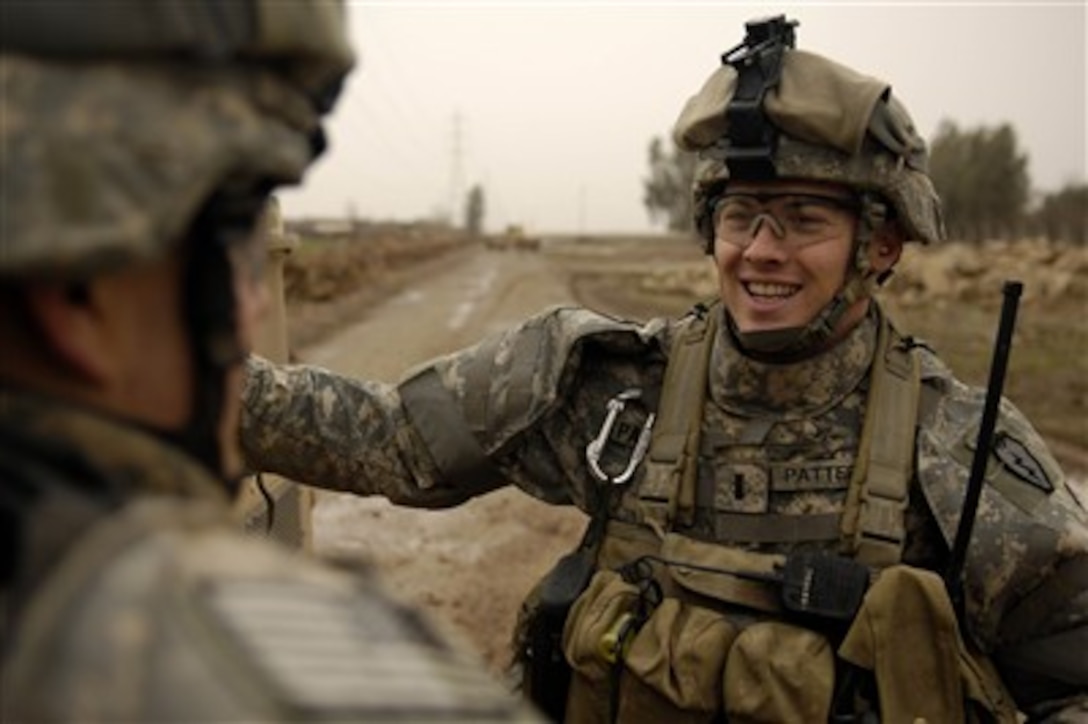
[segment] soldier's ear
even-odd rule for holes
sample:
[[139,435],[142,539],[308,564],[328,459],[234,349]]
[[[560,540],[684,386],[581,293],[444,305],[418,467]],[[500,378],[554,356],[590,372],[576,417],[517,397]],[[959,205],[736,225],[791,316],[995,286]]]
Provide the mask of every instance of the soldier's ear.
[[892,221],[882,225],[874,231],[869,248],[869,255],[872,268],[878,275],[889,271],[899,260],[902,254],[905,236],[898,222]]
[[58,283],[33,284],[26,292],[26,308],[46,350],[67,375],[80,383],[98,386],[106,383],[117,374],[118,363],[113,354],[108,321],[96,301],[95,283]]

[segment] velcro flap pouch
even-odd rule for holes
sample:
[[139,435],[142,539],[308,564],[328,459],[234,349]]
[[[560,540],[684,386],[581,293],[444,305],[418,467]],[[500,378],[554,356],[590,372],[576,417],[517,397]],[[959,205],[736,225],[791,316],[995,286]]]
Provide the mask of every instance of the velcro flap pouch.
[[780,613],[782,608],[778,586],[770,580],[785,562],[785,556],[743,551],[696,540],[674,533],[667,533],[662,545],[662,556],[670,562],[668,570],[673,581],[682,589],[729,604],[767,613]]
[[638,590],[614,571],[602,570],[595,574],[586,589],[574,604],[564,626],[563,645],[565,655],[573,670],[566,715],[566,722],[610,722],[611,689],[615,664],[607,659],[603,650],[608,636],[625,617],[629,617],[637,604]]
[[635,636],[626,659],[626,670],[621,681],[618,720],[628,723],[674,722],[688,724],[714,721],[722,701],[722,680],[726,657],[735,636],[735,629],[724,616],[714,611],[682,602],[674,598],[665,598]]
[[724,702],[729,724],[803,724],[828,721],[834,685],[834,656],[829,642],[821,635],[810,630],[782,622],[760,622],[747,627],[737,636],[726,663],[724,681]]

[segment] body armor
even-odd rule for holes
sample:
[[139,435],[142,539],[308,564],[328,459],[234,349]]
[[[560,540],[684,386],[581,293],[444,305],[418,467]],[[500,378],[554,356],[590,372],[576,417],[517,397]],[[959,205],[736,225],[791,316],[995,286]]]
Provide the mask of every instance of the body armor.
[[[452,505],[508,482],[547,502],[572,503],[605,521],[587,542],[597,575],[586,575],[583,551],[558,582],[546,580],[526,601],[527,626],[540,600],[562,607],[558,594],[575,589],[560,637],[563,656],[575,672],[568,719],[608,717],[625,695],[662,697],[679,711],[712,712],[730,702],[720,675],[727,663],[708,651],[739,652],[731,690],[744,691],[759,650],[779,649],[787,660],[831,660],[832,673],[812,683],[820,708],[844,664],[831,642],[844,641],[853,620],[890,620],[903,614],[887,605],[911,598],[950,634],[943,670],[987,672],[949,675],[983,711],[1007,712],[1010,703],[1001,681],[1027,713],[1048,706],[1040,681],[1064,691],[1080,690],[1088,674],[1068,653],[1048,659],[1015,659],[1018,647],[1047,646],[1051,652],[1080,635],[1085,593],[1079,571],[1088,553],[1085,512],[1036,433],[1011,404],[1003,402],[998,428],[1026,460],[1018,468],[993,457],[967,566],[967,600],[962,631],[927,577],[942,569],[959,514],[983,393],[958,382],[931,351],[897,333],[877,310],[837,350],[795,368],[806,384],[796,392],[769,368],[761,374],[732,355],[727,329],[718,327],[704,360],[679,353],[681,338],[712,330],[713,311],[677,322],[630,323],[579,309],[557,307],[471,347],[412,370],[398,387],[352,380],[309,366],[280,367],[250,359],[242,437],[252,466],[329,488],[428,506]],[[861,601],[854,618],[799,625],[793,608],[837,609],[802,582],[822,562],[800,554],[835,553],[864,567],[863,594],[881,580],[880,595]],[[684,426],[691,407],[670,404],[669,375],[706,385],[695,437]],[[654,436],[634,475],[621,483],[652,413]],[[879,640],[853,636],[850,665],[868,664]],[[769,400],[763,423],[744,402],[757,394]],[[685,659],[669,659],[681,641],[713,641],[685,648]],[[800,585],[783,586],[792,559]],[[375,446],[358,447],[359,433],[377,438]],[[760,524],[765,514],[794,528]],[[771,444],[768,453],[757,452],[750,439]],[[999,663],[999,678],[979,652]],[[341,421],[350,417],[359,429],[343,430]],[[675,467],[686,454],[699,464]],[[607,444],[597,444],[609,418]],[[726,384],[740,391],[719,397]]]

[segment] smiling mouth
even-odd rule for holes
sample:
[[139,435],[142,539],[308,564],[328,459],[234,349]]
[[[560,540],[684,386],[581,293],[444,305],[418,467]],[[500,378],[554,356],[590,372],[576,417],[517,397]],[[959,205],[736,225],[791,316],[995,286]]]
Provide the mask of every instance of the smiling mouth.
[[749,282],[744,284],[744,288],[750,296],[761,298],[783,299],[791,297],[799,291],[801,287],[797,285],[792,285],[772,283]]

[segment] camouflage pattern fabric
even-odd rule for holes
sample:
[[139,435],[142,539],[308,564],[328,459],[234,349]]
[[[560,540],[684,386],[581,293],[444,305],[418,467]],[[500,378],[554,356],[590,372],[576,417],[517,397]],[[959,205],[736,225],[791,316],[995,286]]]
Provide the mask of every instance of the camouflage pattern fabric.
[[[735,538],[732,514],[773,514],[783,528],[806,517],[820,516],[827,521],[825,545],[838,546],[839,524],[858,448],[867,388],[866,373],[876,345],[876,320],[869,316],[834,350],[796,363],[773,365],[757,363],[740,353],[727,332],[716,336],[709,376],[709,403],[703,410],[700,459],[707,462],[699,465],[696,522],[687,533],[701,539],[725,542]],[[788,552],[789,542],[766,540],[765,553]],[[737,543],[757,542],[733,539]]]
[[5,721],[446,721],[539,721],[485,674],[478,661],[446,643],[439,631],[384,593],[372,577],[324,566],[237,531],[220,486],[197,464],[153,436],[110,420],[20,393],[6,392],[0,414],[0,467],[5,481],[0,510],[14,545],[5,555],[2,595],[7,616],[2,645],[4,690],[0,716]]
[[[926,143],[917,131],[908,112],[886,83],[866,76],[822,56],[799,50],[784,52],[781,83],[769,91],[763,107],[770,121],[782,132],[773,160],[778,177],[838,182],[858,190],[877,191],[892,203],[909,239],[928,243],[943,240],[945,233],[939,200],[928,176]],[[712,202],[730,176],[723,156],[730,137],[725,110],[736,90],[737,72],[730,66],[719,67],[684,107],[674,127],[673,137],[679,147],[698,154],[692,207],[697,228],[707,233]]]
[[[659,387],[674,323],[659,320],[640,326],[580,310],[558,308],[529,320],[517,328],[431,363],[480,448],[511,483],[542,499],[588,507],[585,449],[602,425],[607,401],[623,389]],[[844,479],[854,460],[874,341],[874,324],[870,318],[833,351],[797,365],[761,365],[742,358],[724,333],[712,359],[711,399],[704,413],[705,464],[701,465],[702,515],[688,535],[712,540],[721,536],[711,522],[713,508],[735,511],[773,510],[781,514],[839,513]],[[1037,461],[1047,486],[997,460],[984,496],[968,564],[968,610],[971,635],[1022,681],[1059,681],[1083,688],[1088,671],[1065,660],[1063,672],[1031,660],[1008,662],[1001,653],[1037,640],[1074,642],[1083,637],[1088,595],[1082,572],[1088,557],[1088,514],[1023,416],[1006,400],[999,425],[1024,459]],[[397,387],[348,379],[311,366],[277,367],[257,358],[250,361],[242,436],[251,464],[318,486],[427,506],[453,505],[497,485],[454,484],[445,478],[401,402]],[[923,348],[923,411],[918,430],[917,477],[906,514],[907,540],[904,563],[941,571],[970,462],[955,448],[981,414],[982,393],[959,383],[933,353]],[[1046,711],[1046,698],[1026,684],[1012,687],[1025,711]],[[1070,594],[1031,604],[1029,592],[1045,593],[1050,587]],[[626,495],[618,515],[637,522],[636,505]],[[525,358],[534,363],[527,387],[514,367]],[[740,467],[750,474],[750,487],[738,492],[732,484]],[[617,437],[615,447],[622,455],[631,443]],[[788,550],[789,544],[770,542],[766,550]],[[834,550],[838,541],[811,542]],[[1057,569],[1059,584],[1047,583]]]
[[83,278],[124,263],[155,257],[179,241],[210,194],[224,186],[271,186],[299,181],[306,167],[324,148],[321,119],[336,99],[343,78],[354,62],[340,3],[330,0],[285,3],[274,0],[248,0],[224,4],[207,0],[147,0],[123,13],[106,3],[68,3],[61,10],[46,3],[21,2],[5,6],[0,67],[5,111],[0,119],[4,212],[0,221],[5,253],[0,258],[0,277]]
[[142,68],[113,62],[79,66],[46,63],[28,58],[5,55],[0,61],[0,81],[5,89],[5,108],[0,137],[6,151],[3,165],[5,205],[11,210],[3,219],[4,254],[0,276],[48,275],[58,277],[88,275],[135,260],[153,258],[180,239],[199,206],[226,178],[255,179],[265,176],[281,182],[297,182],[312,156],[307,137],[283,117],[269,114],[258,102],[289,109],[304,104],[297,93],[270,74],[262,77],[240,70],[194,70],[184,73],[150,64]]
[[[627,387],[648,386],[660,381],[669,335],[663,321],[642,326],[574,308],[557,308],[459,353],[439,359],[431,365],[456,404],[481,451],[498,465],[506,481],[517,485],[533,496],[553,502],[585,504],[584,449],[599,429],[606,402]],[[299,481],[348,492],[385,495],[394,502],[430,507],[449,507],[496,488],[502,482],[467,482],[455,486],[446,481],[418,430],[402,407],[397,387],[342,377],[312,366],[276,366],[254,355],[248,362],[249,373],[244,398],[242,441],[253,469],[273,471]],[[589,379],[578,373],[581,365],[599,363],[599,374]]]

